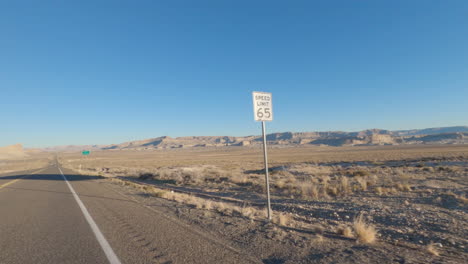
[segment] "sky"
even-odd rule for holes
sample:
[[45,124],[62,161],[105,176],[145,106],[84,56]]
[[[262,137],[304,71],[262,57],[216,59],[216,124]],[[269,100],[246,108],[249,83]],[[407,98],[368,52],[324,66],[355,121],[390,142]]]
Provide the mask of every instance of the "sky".
[[253,120],[252,91],[272,92],[274,120],[267,123],[267,132],[302,131],[356,131],[371,128],[378,128],[394,130],[461,125],[468,125],[468,1],[393,0],[293,1],[218,0],[206,1],[101,0],[85,1],[11,1],[0,1],[0,146],[21,143],[27,147],[39,147],[75,144],[108,144],[162,136],[228,135],[239,136],[261,134],[261,124]]

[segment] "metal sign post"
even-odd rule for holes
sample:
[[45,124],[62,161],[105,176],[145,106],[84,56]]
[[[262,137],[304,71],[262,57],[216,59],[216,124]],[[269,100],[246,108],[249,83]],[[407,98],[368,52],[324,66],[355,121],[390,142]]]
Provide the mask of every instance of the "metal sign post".
[[266,130],[266,126],[265,121],[272,121],[273,119],[272,101],[272,97],[271,93],[259,92],[253,92],[254,117],[255,121],[262,121],[263,148],[264,156],[265,178],[266,182],[267,202],[267,206],[268,220],[270,221],[272,218],[271,206],[269,184],[269,177],[268,162],[267,149]]
[[[90,151],[88,150],[83,150],[82,152],[82,156],[85,156],[86,158],[87,159],[90,153]],[[81,172],[82,165],[81,163],[83,162],[80,162],[79,169],[80,174]]]
[[268,216],[268,220],[270,220],[272,219],[271,208],[270,193],[269,186],[269,173],[268,164],[267,149],[266,132],[265,121],[262,121],[263,144],[264,157],[265,175],[266,182],[267,200],[267,206]]

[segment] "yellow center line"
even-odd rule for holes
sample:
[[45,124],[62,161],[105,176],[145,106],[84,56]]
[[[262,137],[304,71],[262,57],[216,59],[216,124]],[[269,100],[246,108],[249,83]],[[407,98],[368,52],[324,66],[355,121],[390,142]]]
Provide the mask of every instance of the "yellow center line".
[[[37,170],[27,175],[22,176],[14,180],[8,182],[2,185],[0,185],[0,189],[1,189],[18,181],[25,177],[26,177],[39,172],[46,169],[47,168],[42,168],[44,169]],[[0,178],[1,180],[1,176]]]
[[18,181],[22,178],[26,177],[27,176],[23,176],[19,178],[6,183],[2,185],[0,185],[0,189],[1,189]]

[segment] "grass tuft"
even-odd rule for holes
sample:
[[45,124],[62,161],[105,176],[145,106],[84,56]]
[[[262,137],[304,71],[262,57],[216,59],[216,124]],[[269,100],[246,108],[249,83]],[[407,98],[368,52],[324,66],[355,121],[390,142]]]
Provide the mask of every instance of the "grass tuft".
[[306,199],[312,198],[313,199],[318,199],[319,197],[319,192],[317,188],[314,184],[310,183],[305,183],[301,185],[302,191],[302,197]]
[[439,256],[440,254],[438,250],[436,248],[434,243],[431,243],[427,245],[426,250],[429,253],[435,256]]
[[366,191],[368,186],[368,182],[367,179],[363,178],[358,178],[357,181],[358,182],[360,186],[362,191]]
[[344,226],[346,227],[342,227],[338,229],[338,234],[339,234],[345,237],[349,238],[353,238],[354,236],[352,230],[349,226]]
[[405,183],[399,183],[395,185],[396,189],[400,191],[409,191],[407,192],[411,191],[411,186],[409,184]]
[[353,224],[354,230],[355,234],[356,232],[357,239],[359,242],[369,244],[373,243],[376,239],[377,232],[375,228],[364,220],[363,215],[361,214],[355,219]]

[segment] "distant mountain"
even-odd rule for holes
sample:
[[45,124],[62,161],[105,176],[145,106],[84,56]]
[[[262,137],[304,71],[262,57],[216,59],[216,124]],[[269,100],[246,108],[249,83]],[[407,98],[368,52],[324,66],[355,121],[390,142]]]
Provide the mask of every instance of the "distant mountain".
[[[413,144],[468,144],[468,126],[459,126],[457,127],[449,127],[393,131],[378,129],[371,129],[354,132],[333,131],[323,132],[288,132],[267,134],[267,140],[270,145],[316,145],[339,146],[386,145]],[[242,146],[258,145],[262,143],[262,136],[256,136],[235,137],[229,136],[202,136],[180,137],[174,138],[167,136],[159,137],[110,145],[64,146],[46,148],[47,151],[71,151],[92,150],[134,150],[157,149],[194,148],[201,147]]]
[[42,148],[41,150],[51,152],[73,152],[85,150],[100,150],[104,147],[103,146],[97,145],[65,145],[63,146],[58,146]]
[[448,127],[430,128],[422,129],[406,130],[394,131],[394,133],[400,136],[407,136],[426,135],[432,135],[446,133],[457,133],[462,132],[467,133],[468,131],[468,126],[455,126],[453,127]]
[[455,133],[444,133],[440,134],[422,135],[414,136],[406,138],[405,139],[406,142],[427,143],[437,143],[446,144],[458,142],[461,143],[465,141],[468,142],[468,133],[457,132]]

